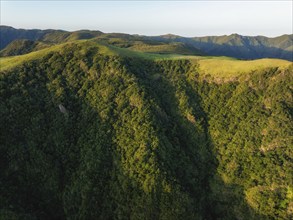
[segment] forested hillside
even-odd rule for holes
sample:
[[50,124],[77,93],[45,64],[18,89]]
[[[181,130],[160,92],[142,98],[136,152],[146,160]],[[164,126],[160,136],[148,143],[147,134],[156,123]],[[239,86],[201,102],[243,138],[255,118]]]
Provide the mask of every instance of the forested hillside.
[[292,168],[293,153],[292,100],[293,65],[288,62],[265,66],[230,73],[213,72],[204,65],[212,65],[198,59],[143,55],[92,41],[77,41],[14,58],[1,58],[0,89],[0,169],[0,219],[184,219],[265,219],[291,219],[293,212],[293,200]]

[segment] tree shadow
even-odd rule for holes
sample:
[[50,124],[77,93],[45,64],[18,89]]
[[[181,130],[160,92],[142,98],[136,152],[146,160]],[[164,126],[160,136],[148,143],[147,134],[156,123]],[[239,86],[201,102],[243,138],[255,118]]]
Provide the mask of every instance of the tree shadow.
[[[30,62],[25,64],[16,71],[11,71],[2,75],[1,82],[1,98],[1,124],[6,126],[1,128],[1,162],[1,170],[3,169],[1,176],[1,217],[8,219],[61,219],[81,217],[89,220],[100,215],[103,208],[104,190],[100,190],[110,178],[110,172],[112,164],[111,147],[111,128],[109,123],[100,117],[96,108],[88,103],[87,97],[78,95],[78,92],[85,94],[79,86],[84,84],[83,77],[84,73],[80,68],[76,68],[75,76],[82,74],[73,80],[68,78],[67,71],[70,71],[69,67],[64,68],[60,63],[66,63],[74,60],[71,54],[66,57],[56,53],[47,55],[44,59],[46,63],[38,63]],[[62,113],[58,107],[60,103],[67,111]],[[86,85],[85,90],[90,89],[90,85]]]
[[[167,61],[155,62],[136,59],[112,60],[107,56],[102,63],[91,59],[81,59],[69,50],[64,54],[50,54],[44,58],[48,64],[43,64],[31,62],[23,65],[20,72],[11,72],[3,76],[1,80],[5,98],[1,104],[1,124],[8,125],[1,129],[1,167],[4,171],[1,177],[1,188],[5,189],[1,195],[0,199],[4,201],[1,208],[13,213],[24,219],[64,219],[68,218],[87,219],[259,219],[263,217],[258,215],[246,204],[242,187],[227,184],[218,176],[216,154],[209,131],[208,117],[202,105],[202,99],[195,87],[188,79],[188,74],[194,74],[190,61]],[[60,112],[58,104],[63,105],[67,113]],[[125,97],[125,102],[119,102],[118,96]],[[100,66],[99,73],[90,70],[97,69],[95,65]],[[137,90],[129,90],[133,86],[137,86]],[[122,68],[121,72],[117,74],[117,68]],[[139,113],[143,117],[135,119]]]
[[[218,164],[216,157],[217,153],[212,138],[209,133],[209,118],[204,109],[201,95],[198,92],[199,82],[196,78],[196,70],[189,61],[162,61],[155,63],[141,63],[137,65],[138,60],[132,60],[127,63],[130,72],[134,72],[139,79],[140,86],[144,88],[149,99],[154,100],[157,106],[153,106],[153,114],[157,123],[161,125],[162,129],[158,128],[161,136],[161,148],[157,153],[159,160],[162,161],[161,168],[167,175],[169,180],[179,184],[182,192],[187,193],[193,201],[193,205],[199,206],[192,211],[198,211],[202,213],[203,219],[266,219],[266,217],[258,214],[247,204],[242,186],[235,184],[225,183],[222,179],[217,170]],[[196,80],[188,80],[189,77]],[[146,69],[151,71],[145,72]]]

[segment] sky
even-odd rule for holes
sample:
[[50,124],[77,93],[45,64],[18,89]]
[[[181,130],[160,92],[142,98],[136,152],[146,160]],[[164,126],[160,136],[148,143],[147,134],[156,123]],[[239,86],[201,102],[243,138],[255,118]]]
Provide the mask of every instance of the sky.
[[93,0],[89,1],[81,1],[77,0],[73,1],[65,0],[61,1],[53,0],[35,0],[31,1],[21,0],[0,0],[1,6],[0,24],[5,25],[12,26],[16,28],[35,29],[61,29],[70,31],[83,29],[98,30],[108,33],[113,32],[146,35],[151,35],[174,34],[188,37],[214,35],[228,35],[234,33],[251,36],[262,35],[270,37],[278,36],[284,34],[292,34],[293,30],[293,0],[277,0],[263,1],[245,0],[237,1],[229,0],[223,1],[219,0],[193,1],[154,1],[150,0],[146,1],[97,1]]

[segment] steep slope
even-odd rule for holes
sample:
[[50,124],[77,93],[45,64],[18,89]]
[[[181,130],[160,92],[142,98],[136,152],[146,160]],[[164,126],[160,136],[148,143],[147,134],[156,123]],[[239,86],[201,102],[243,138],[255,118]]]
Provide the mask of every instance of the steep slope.
[[[205,166],[199,154],[196,161],[190,162],[190,180],[180,163],[172,164],[168,158],[178,155],[178,142],[181,138],[188,139],[187,134],[173,141],[166,137],[162,119],[158,114],[166,115],[154,99],[147,95],[141,81],[144,77],[143,69],[130,70],[146,63],[139,61],[124,60],[116,56],[109,56],[104,52],[100,53],[100,47],[86,49],[79,45],[70,44],[70,48],[63,48],[57,52],[49,53],[41,59],[24,64],[11,72],[1,72],[1,97],[6,97],[1,104],[2,122],[10,127],[1,131],[1,148],[6,176],[1,176],[1,187],[5,187],[7,193],[1,195],[1,201],[5,202],[2,217],[16,216],[20,217],[50,219],[67,218],[103,219],[108,218],[158,218],[163,219],[194,218],[203,214],[201,190],[205,176],[201,174],[200,168]],[[181,156],[191,161],[191,156],[184,151],[179,151]],[[177,109],[172,115],[179,120],[183,116],[177,115]],[[134,62],[139,62],[134,67],[128,65]],[[180,130],[174,127],[173,134]],[[12,157],[17,159],[7,163]],[[195,196],[190,195],[187,190],[191,191]],[[182,178],[176,178],[177,172]],[[195,139],[186,141],[194,143]],[[23,94],[29,98],[23,99]],[[193,148],[193,153],[199,150]],[[206,154],[203,148],[201,154]],[[17,84],[10,85],[10,81]],[[9,208],[12,203],[14,208]],[[184,160],[182,165],[188,161]]]
[[123,49],[97,44],[93,41],[80,41],[60,45],[30,54],[18,57],[21,61],[0,69],[0,98],[1,125],[0,140],[1,171],[0,181],[1,195],[0,218],[7,219],[266,219],[288,219],[292,213],[292,154],[292,94],[289,89],[292,78],[292,67],[276,68],[271,67],[243,73],[240,77],[219,83],[216,75],[209,76],[201,72],[198,60],[174,59],[159,59]]

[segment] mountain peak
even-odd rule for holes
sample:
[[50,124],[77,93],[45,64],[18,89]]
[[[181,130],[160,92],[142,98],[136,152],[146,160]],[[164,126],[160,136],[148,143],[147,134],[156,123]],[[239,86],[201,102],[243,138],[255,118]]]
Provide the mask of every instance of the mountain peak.
[[160,35],[160,37],[168,39],[172,39],[181,37],[181,36],[173,34],[167,34],[163,35]]

